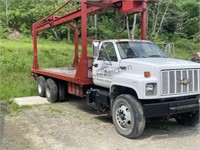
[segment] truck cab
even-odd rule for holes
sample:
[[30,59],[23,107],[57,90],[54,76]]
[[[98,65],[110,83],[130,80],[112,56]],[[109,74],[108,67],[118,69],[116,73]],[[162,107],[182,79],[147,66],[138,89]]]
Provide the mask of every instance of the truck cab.
[[178,59],[169,58],[165,55],[163,51],[159,49],[155,43],[149,41],[139,40],[107,40],[100,43],[99,42],[98,49],[93,47],[93,56],[94,58],[92,74],[94,84],[103,87],[107,88],[111,88],[115,85],[125,86],[131,88],[136,92],[139,99],[152,99],[165,98],[185,96],[199,94],[200,87],[199,82],[200,64],[189,61],[182,60]]
[[107,40],[99,42],[93,42],[93,56],[94,60],[93,64],[92,75],[93,81],[96,86],[96,89],[90,89],[87,93],[88,105],[98,110],[106,110],[106,108],[110,110],[117,132],[122,135],[131,138],[140,135],[143,131],[145,124],[145,118],[160,117],[175,118],[178,123],[185,125],[195,125],[199,123],[199,105],[200,83],[200,64],[189,61],[177,59],[169,58],[165,55],[163,51],[159,49],[155,43],[143,40]]

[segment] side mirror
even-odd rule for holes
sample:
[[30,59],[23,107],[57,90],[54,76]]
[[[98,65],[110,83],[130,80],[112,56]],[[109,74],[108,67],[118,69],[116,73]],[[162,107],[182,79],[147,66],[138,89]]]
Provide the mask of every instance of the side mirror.
[[99,54],[99,46],[100,42],[96,41],[95,40],[92,44],[92,54],[93,58],[98,58]]

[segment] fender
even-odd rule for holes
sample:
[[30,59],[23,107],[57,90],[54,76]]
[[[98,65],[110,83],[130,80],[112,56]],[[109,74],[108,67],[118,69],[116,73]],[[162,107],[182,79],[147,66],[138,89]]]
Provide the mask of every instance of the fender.
[[145,96],[145,84],[149,82],[157,82],[157,79],[153,77],[149,78],[145,78],[143,75],[127,73],[121,73],[121,74],[114,76],[111,83],[110,87],[110,91],[112,91],[113,86],[117,85],[118,86],[122,86],[127,87],[133,89],[136,93],[139,99],[143,99]]
[[145,80],[143,79],[145,78],[140,75],[136,75],[128,73],[122,73],[118,75],[117,75],[114,77],[113,77],[110,88],[110,90],[113,86],[114,85],[122,86],[130,88],[134,90],[137,94],[139,99],[143,97],[143,93],[141,92],[144,90],[140,90],[143,86],[142,80]]

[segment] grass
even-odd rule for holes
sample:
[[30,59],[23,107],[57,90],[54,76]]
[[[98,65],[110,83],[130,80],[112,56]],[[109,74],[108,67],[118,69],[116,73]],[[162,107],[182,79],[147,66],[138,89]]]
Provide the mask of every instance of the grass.
[[[32,43],[31,39],[22,39],[14,40],[0,39],[0,66],[1,64],[0,71],[0,100],[8,101],[13,98],[17,97],[24,96],[36,95],[35,80],[31,79],[30,72],[32,65],[33,52],[32,51]],[[39,56],[38,60],[39,60],[40,67],[58,67],[65,66],[70,64],[73,53],[72,54],[73,47],[72,45],[68,45],[64,42],[56,42],[41,40],[39,40],[38,48],[39,50]]]
[[198,44],[193,43],[188,40],[184,39],[179,39],[181,40],[177,40],[174,44],[175,44],[175,53],[174,57],[176,58],[188,60],[191,60],[191,57],[194,52],[198,52],[199,51],[200,53],[200,43]]
[[53,114],[60,114],[64,113],[64,110],[63,110],[59,108],[52,108],[51,111]]

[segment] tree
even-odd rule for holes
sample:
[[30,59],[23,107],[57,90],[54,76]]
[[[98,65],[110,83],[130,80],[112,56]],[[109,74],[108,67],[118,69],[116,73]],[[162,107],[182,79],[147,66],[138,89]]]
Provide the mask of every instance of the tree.
[[197,0],[186,0],[179,3],[177,3],[178,11],[179,9],[178,15],[178,19],[176,28],[176,32],[180,33],[184,33],[187,37],[188,38],[192,38],[195,34],[199,32],[199,15],[198,17],[199,12],[200,2]]
[[149,16],[151,20],[152,24],[152,27],[151,36],[155,36],[157,37],[161,31],[163,27],[164,23],[167,23],[167,19],[170,15],[170,13],[168,13],[170,8],[173,4],[172,0],[162,1],[164,0],[159,0],[156,4],[149,8],[150,15]]
[[[156,2],[148,6],[148,34],[152,37],[169,39],[175,37],[186,38],[188,39],[199,38],[199,10],[200,4],[199,0],[157,0]],[[1,29],[5,31],[10,28],[15,28],[22,32],[22,34],[29,36],[31,35],[31,27],[33,23],[50,14],[61,5],[67,1],[65,0],[12,0],[8,0],[8,17],[6,17],[6,0],[0,0],[0,23]],[[128,15],[125,22],[123,15],[119,15],[119,19],[120,20],[116,21],[113,11],[110,11],[98,14],[98,22],[96,27],[95,21],[95,17],[93,16],[88,19],[88,34],[90,38],[97,37],[97,29],[98,31],[98,37],[102,39],[109,38],[127,38],[127,34],[129,38],[135,38],[139,37],[140,27],[140,14]],[[50,37],[55,38],[56,36],[62,39],[68,34],[70,38],[70,32],[67,25],[56,27],[54,31],[50,30],[41,34],[42,38],[48,38]],[[61,12],[56,13],[56,15],[65,14],[71,11],[80,5],[79,0],[74,0],[71,4],[66,6]],[[78,26],[80,30],[80,25],[78,25]],[[120,33],[117,31],[123,31]],[[80,24],[80,21],[77,23]],[[2,30],[0,31],[2,34]]]

